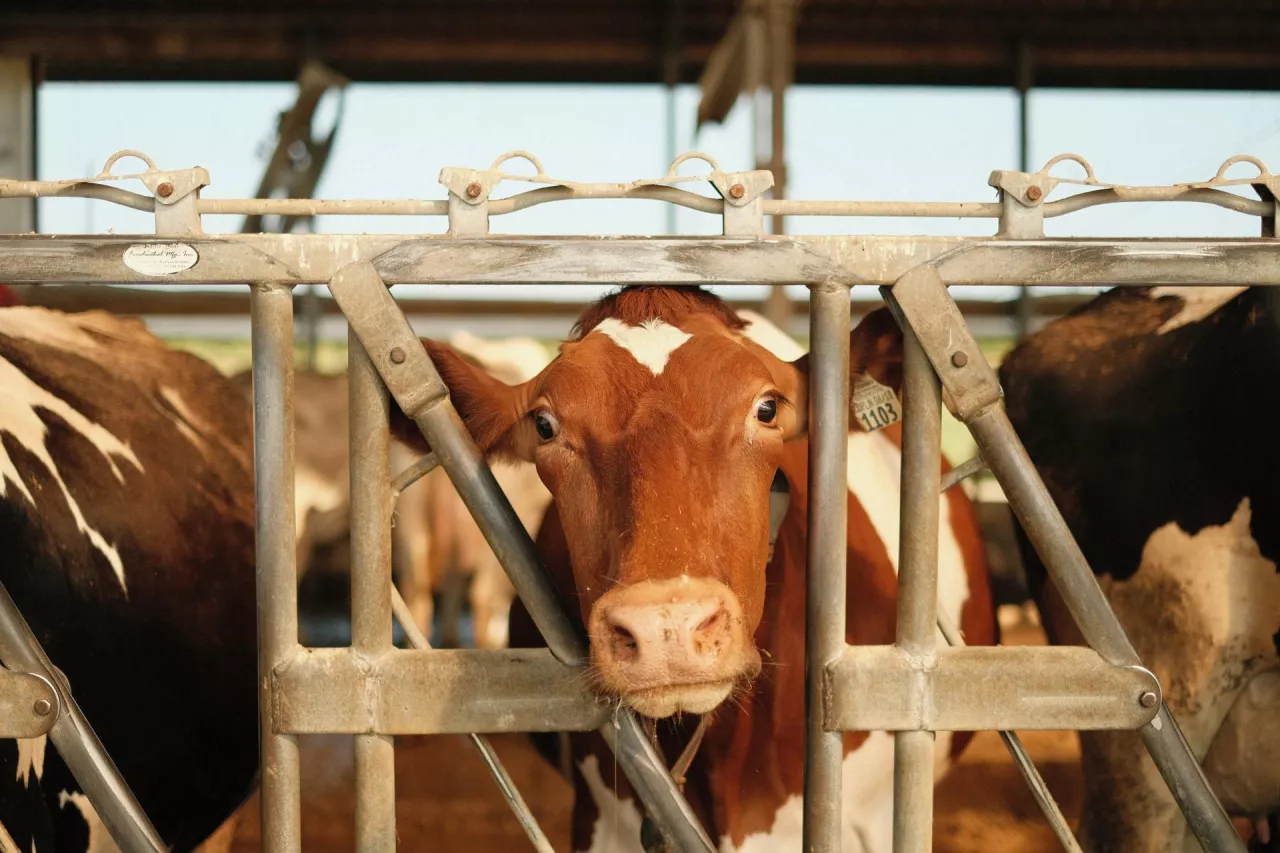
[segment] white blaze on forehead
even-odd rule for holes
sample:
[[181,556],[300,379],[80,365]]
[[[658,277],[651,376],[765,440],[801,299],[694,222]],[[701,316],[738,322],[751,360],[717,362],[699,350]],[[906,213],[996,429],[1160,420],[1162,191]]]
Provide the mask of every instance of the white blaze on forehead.
[[661,375],[672,353],[690,339],[691,335],[658,319],[648,320],[638,326],[629,326],[614,318],[609,318],[598,324],[592,331],[604,334],[629,353],[641,364],[649,368],[654,375]]
[[42,735],[36,738],[30,739],[21,738],[17,740],[18,755],[17,764],[16,781],[22,782],[25,788],[30,786],[30,777],[33,771],[37,781],[42,780],[47,742],[47,735]]
[[598,816],[593,829],[590,848],[585,853],[644,853],[640,843],[641,816],[633,800],[622,800],[606,786],[600,773],[598,757],[589,754],[579,764],[579,768],[597,808]]
[[1151,300],[1167,296],[1175,296],[1181,298],[1183,303],[1182,309],[1163,323],[1157,330],[1157,334],[1163,334],[1186,325],[1198,322],[1210,315],[1242,292],[1248,287],[1182,286],[1164,286],[1153,288],[1149,293]]
[[[77,502],[72,496],[57,465],[46,447],[47,428],[36,410],[42,408],[58,416],[99,451],[106,460],[118,480],[123,483],[123,475],[116,463],[115,456],[127,460],[140,472],[145,470],[131,448],[99,424],[92,422],[64,401],[43,389],[7,360],[0,358],[0,432],[8,433],[47,468],[62,492],[79,530],[108,560],[122,587],[127,591],[121,559],[115,547],[107,542],[99,532],[88,525]],[[0,495],[8,495],[8,484],[12,483],[35,508],[36,503],[9,455],[0,446]]]
[[[850,433],[848,440],[847,486],[865,511],[884,544],[895,573],[898,569],[899,551],[901,476],[901,451],[881,430],[870,433],[860,431]],[[939,605],[956,626],[960,624],[963,607],[969,596],[968,580],[961,549],[951,522],[949,498],[944,494],[940,496],[938,587]],[[939,645],[945,645],[945,639],[938,630]]]

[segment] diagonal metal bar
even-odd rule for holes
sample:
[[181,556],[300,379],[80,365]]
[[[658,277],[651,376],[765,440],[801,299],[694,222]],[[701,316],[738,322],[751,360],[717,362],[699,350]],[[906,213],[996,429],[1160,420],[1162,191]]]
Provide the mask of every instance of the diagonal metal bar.
[[[535,545],[475,445],[452,404],[437,370],[372,263],[363,260],[343,267],[329,282],[330,291],[402,411],[417,424],[503,567],[553,654],[567,664],[581,664],[587,657],[586,639],[571,620],[537,553]],[[670,844],[684,853],[711,853],[715,848],[630,710],[620,709],[613,721],[600,729],[644,806]]]
[[157,853],[167,848],[73,697],[69,686],[50,660],[7,590],[0,584],[0,662],[13,671],[37,676],[52,688],[56,698],[49,713],[55,719],[48,735],[58,753],[82,788],[114,841],[126,853]]
[[[969,429],[989,467],[1004,490],[1012,509],[1044,564],[1088,645],[1113,665],[1141,667],[1140,660],[1072,534],[1006,415],[997,376],[986,360],[950,294],[941,273],[948,263],[946,258],[914,268],[882,293],[901,325],[914,329],[947,393],[948,407]],[[1145,747],[1194,833],[1205,851],[1245,853],[1245,848],[1165,703],[1161,700],[1157,715],[1140,730]],[[954,260],[965,263],[964,252],[957,252]]]

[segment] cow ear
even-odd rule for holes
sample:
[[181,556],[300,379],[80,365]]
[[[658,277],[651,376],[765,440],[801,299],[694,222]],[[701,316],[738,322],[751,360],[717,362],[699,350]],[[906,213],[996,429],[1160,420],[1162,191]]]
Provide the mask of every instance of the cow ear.
[[[423,344],[448,390],[453,404],[481,453],[487,458],[532,461],[537,439],[531,422],[526,416],[532,382],[516,385],[509,385],[490,375],[480,366],[447,345],[433,340],[423,339]],[[392,436],[418,452],[429,452],[429,446],[417,425],[410,421],[393,401],[391,417]]]
[[[857,385],[867,377],[886,387],[896,396],[900,396],[903,378],[903,339],[901,330],[888,308],[881,307],[868,313],[850,332],[850,394],[851,400]],[[794,425],[786,431],[787,441],[807,435],[809,410],[810,353],[806,353],[788,366],[791,372],[780,382],[780,389],[792,401],[794,409]],[[850,418],[850,429],[862,429],[863,425]]]

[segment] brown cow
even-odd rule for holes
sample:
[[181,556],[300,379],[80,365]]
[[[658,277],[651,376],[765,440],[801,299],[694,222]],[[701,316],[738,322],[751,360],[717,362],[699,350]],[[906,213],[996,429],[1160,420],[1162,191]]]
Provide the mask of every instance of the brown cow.
[[[477,445],[490,457],[532,461],[554,498],[537,541],[555,581],[589,633],[591,682],[598,692],[655,719],[667,757],[678,755],[701,714],[715,715],[688,779],[687,797],[723,850],[799,850],[803,779],[808,355],[774,353],[754,340],[761,330],[703,290],[630,286],[588,308],[550,366],[530,381],[513,386],[497,381],[440,342],[424,341]],[[849,435],[847,638],[853,645],[894,642],[901,433],[896,425],[870,434],[856,427]],[[575,792],[574,850],[640,849],[641,808],[597,733],[572,736]],[[994,643],[996,628],[977,519],[960,489],[941,496],[940,604],[974,645]],[[891,850],[892,738],[887,734],[858,732],[845,735],[845,837],[851,850]],[[886,309],[870,313],[851,333],[852,382],[867,375],[897,390],[901,383],[901,333]],[[770,559],[769,494],[779,469],[789,482],[790,503]],[[512,614],[512,646],[539,645],[537,633],[518,604]],[[938,734],[938,776],[968,740],[968,735]],[[400,412],[393,411],[394,429],[408,442],[424,443]]]

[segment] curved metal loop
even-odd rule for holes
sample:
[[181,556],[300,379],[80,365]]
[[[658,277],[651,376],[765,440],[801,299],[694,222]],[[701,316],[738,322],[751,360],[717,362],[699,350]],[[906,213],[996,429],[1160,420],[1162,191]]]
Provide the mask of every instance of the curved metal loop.
[[[1245,154],[1239,154],[1228,158],[1221,165],[1212,179],[1202,182],[1189,183],[1184,186],[1200,188],[1249,185],[1274,181],[1277,177],[1270,172],[1264,162],[1256,156]],[[1236,178],[1227,178],[1226,173],[1233,166],[1242,162],[1251,164],[1258,170],[1258,174],[1252,176]]]
[[[716,160],[708,154],[698,151],[689,151],[674,159],[663,177],[654,181],[639,181],[635,183],[659,183],[664,184],[682,182],[712,182],[714,177],[724,173]],[[712,167],[711,173],[704,175],[681,176],[677,174],[677,170],[683,163],[694,159],[703,161]]]
[[[1085,158],[1077,154],[1066,152],[1058,155],[1049,160],[1036,174],[1051,177],[1057,182],[1065,182],[1086,185],[1100,185],[1092,166]],[[1086,174],[1086,179],[1082,180],[1049,175],[1052,169],[1058,163],[1069,160],[1081,165]]]
[[[108,158],[101,171],[93,180],[116,180],[137,177],[141,174],[153,173],[160,171],[153,160],[144,152],[134,149],[124,149],[116,152]],[[116,175],[111,172],[112,167],[120,160],[127,157],[133,157],[141,160],[149,166],[145,172],[126,175]]]
[[[504,178],[525,180],[557,184],[561,183],[550,178],[546,174],[542,165],[536,156],[524,150],[512,150],[502,155],[495,160],[488,171],[497,172]],[[499,167],[504,163],[513,159],[524,159],[536,168],[536,173],[530,177],[499,172]]]

